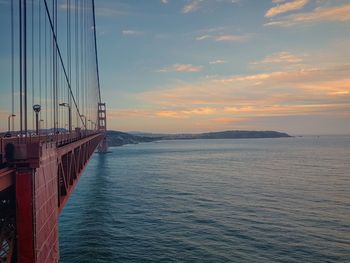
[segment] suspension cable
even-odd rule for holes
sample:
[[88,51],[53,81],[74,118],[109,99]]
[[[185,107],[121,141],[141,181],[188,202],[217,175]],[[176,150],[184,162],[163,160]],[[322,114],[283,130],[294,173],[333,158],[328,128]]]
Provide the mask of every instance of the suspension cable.
[[13,120],[14,114],[14,92],[15,94],[14,87],[14,4],[12,0],[11,3],[11,88],[12,92],[11,97],[11,111],[12,125],[11,129],[9,126],[9,128],[12,132],[14,129],[14,118]]
[[97,46],[96,27],[95,10],[95,2],[96,1],[92,0],[93,18],[93,25],[94,37],[95,55],[95,59],[97,75],[97,81],[98,91],[99,103],[101,103],[101,93],[100,86],[99,69],[98,57]]
[[47,0],[44,0],[47,17],[48,18],[51,29],[52,34],[53,36],[55,47],[56,47],[60,62],[60,63],[62,67],[65,79],[68,85],[69,90],[73,100],[74,104],[82,122],[84,124],[85,128],[87,128],[85,123],[84,123],[74,96],[73,92],[72,91],[71,84],[68,77],[67,72],[65,67],[60,49],[58,44],[57,37],[55,32],[54,27],[49,11],[47,3]]

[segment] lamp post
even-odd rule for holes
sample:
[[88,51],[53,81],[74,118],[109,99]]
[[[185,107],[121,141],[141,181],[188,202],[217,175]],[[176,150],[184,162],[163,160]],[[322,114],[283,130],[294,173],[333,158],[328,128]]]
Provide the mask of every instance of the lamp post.
[[41,109],[41,106],[37,104],[35,104],[34,106],[33,104],[33,109],[36,115],[36,135],[39,135],[39,113]]
[[68,125],[69,133],[71,133],[72,129],[71,113],[71,108],[69,104],[67,103],[60,103],[59,106],[66,107],[68,108]]
[[11,118],[13,118],[17,115],[13,114],[10,114],[8,117],[8,132],[12,131],[11,130],[10,126],[11,127],[10,123],[11,125]]

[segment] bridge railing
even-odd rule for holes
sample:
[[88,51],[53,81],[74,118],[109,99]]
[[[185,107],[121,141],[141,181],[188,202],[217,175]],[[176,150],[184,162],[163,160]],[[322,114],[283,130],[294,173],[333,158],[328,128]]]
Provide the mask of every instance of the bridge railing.
[[6,159],[7,145],[12,144],[12,145],[29,144],[31,145],[36,144],[42,145],[44,144],[52,146],[61,147],[87,137],[98,134],[99,132],[95,130],[82,130],[78,129],[70,133],[68,132],[62,132],[54,134],[55,133],[49,133],[36,135],[28,134],[28,136],[20,136],[20,134],[16,134],[18,135],[7,138],[0,138],[0,168],[6,163]]

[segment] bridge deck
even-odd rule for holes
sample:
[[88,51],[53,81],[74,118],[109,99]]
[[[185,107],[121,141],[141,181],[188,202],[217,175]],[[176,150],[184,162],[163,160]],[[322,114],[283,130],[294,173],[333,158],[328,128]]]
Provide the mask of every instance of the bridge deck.
[[[8,256],[13,252],[15,236],[16,242],[18,262],[57,262],[59,257],[58,246],[58,217],[78,182],[92,155],[99,144],[104,138],[104,133],[87,131],[82,133],[60,134],[22,138],[15,137],[11,138],[1,138],[0,143],[1,164],[0,175],[0,238],[6,246],[0,246],[0,253]],[[4,258],[0,254],[0,262]]]

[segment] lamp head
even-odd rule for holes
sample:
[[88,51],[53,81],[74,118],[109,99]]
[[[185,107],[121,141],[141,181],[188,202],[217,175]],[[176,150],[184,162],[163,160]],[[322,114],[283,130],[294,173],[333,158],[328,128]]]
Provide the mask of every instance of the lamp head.
[[67,103],[60,103],[59,106],[69,107],[69,104]]
[[39,113],[41,109],[41,106],[37,104],[33,105],[33,108],[34,112]]

